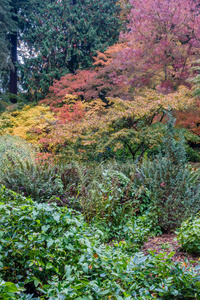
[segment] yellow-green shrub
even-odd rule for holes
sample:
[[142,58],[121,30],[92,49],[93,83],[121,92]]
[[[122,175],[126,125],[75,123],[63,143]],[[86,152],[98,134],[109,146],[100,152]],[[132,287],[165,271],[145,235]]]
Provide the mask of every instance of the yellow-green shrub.
[[0,117],[0,135],[7,134],[18,136],[23,139],[27,140],[31,142],[36,143],[37,141],[43,133],[47,133],[52,124],[56,120],[52,112],[50,112],[49,107],[46,107],[39,105],[32,107],[28,105],[21,110],[18,110],[10,112],[4,112]]
[[184,109],[194,103],[195,99],[186,87],[180,87],[178,91],[172,94],[164,95],[153,90],[145,90],[143,95],[135,97],[134,101],[127,101],[117,98],[106,98],[105,102],[100,99],[96,99],[90,102],[81,101],[75,96],[67,95],[60,101],[55,102],[53,107],[38,105],[34,107],[26,106],[20,111],[8,112],[3,113],[0,118],[0,134],[7,133],[18,136],[31,142],[40,145],[43,152],[48,152],[53,154],[64,153],[64,156],[71,159],[72,155],[76,158],[84,160],[90,159],[93,156],[104,155],[106,149],[111,149],[114,154],[124,151],[132,158],[143,155],[146,149],[157,147],[160,143],[164,134],[163,127],[161,123],[164,112],[169,107],[174,110]]

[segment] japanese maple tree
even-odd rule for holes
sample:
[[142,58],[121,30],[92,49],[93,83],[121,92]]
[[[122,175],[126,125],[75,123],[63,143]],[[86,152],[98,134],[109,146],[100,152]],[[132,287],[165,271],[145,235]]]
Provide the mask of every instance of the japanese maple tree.
[[128,41],[128,48],[119,53],[118,59],[121,63],[121,68],[129,71],[129,81],[134,86],[149,85],[158,86],[163,91],[169,91],[178,85],[186,83],[191,62],[196,58],[200,51],[200,15],[197,1],[193,0],[139,0],[129,0],[132,7],[129,17],[130,22],[127,33],[121,35],[121,38]]
[[142,157],[147,150],[158,146],[162,139],[164,129],[162,122],[166,111],[169,107],[174,110],[182,110],[194,104],[195,98],[191,96],[191,91],[185,87],[179,87],[177,92],[164,95],[154,90],[146,89],[143,94],[135,97],[134,101],[123,100],[118,98],[107,98],[108,105],[100,99],[82,102],[74,95],[66,95],[62,100],[59,106],[57,101],[55,106],[51,105],[51,110],[57,120],[54,125],[51,121],[51,125],[48,131],[41,133],[39,143],[44,152],[56,153],[60,153],[64,152],[66,157],[73,155],[83,159],[87,159],[93,155],[99,156],[107,153],[107,149],[112,149],[113,153],[125,152],[135,160],[135,156]]
[[[130,86],[124,79],[123,71],[119,69],[120,63],[116,59],[117,54],[123,49],[127,47],[126,43],[118,43],[109,47],[104,53],[97,51],[97,56],[93,57],[94,60],[93,67],[88,70],[80,70],[73,74],[68,74],[64,76],[59,80],[54,80],[53,85],[49,88],[49,92],[45,99],[40,101],[40,103],[48,105],[52,107],[60,107],[63,102],[64,97],[69,94],[74,95],[78,95],[80,99],[90,101],[91,99],[100,98],[104,101],[106,101],[105,97],[120,97],[123,99],[131,99]],[[118,75],[117,79],[112,75],[117,74]]]

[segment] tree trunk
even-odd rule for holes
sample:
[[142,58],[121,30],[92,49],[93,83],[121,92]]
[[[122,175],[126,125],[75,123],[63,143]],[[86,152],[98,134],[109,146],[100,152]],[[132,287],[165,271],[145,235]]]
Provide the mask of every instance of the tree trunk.
[[[9,92],[12,94],[17,95],[17,69],[16,65],[17,61],[17,32],[11,35],[11,57],[13,65],[13,67],[10,72],[10,77]],[[16,103],[17,101],[14,96],[12,99],[12,96],[10,100],[12,103]]]

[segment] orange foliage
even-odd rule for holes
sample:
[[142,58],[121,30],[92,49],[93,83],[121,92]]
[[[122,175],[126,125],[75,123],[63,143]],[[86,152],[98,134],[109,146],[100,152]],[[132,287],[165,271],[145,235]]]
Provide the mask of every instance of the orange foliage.
[[39,102],[42,104],[59,107],[63,105],[63,99],[67,93],[76,96],[80,100],[84,100],[89,101],[96,98],[100,98],[105,101],[105,97],[120,97],[123,99],[131,99],[132,95],[130,92],[130,85],[127,83],[126,76],[124,76],[124,72],[119,66],[119,62],[115,59],[120,51],[128,47],[125,43],[119,43],[109,47],[104,53],[98,52],[97,57],[94,57],[94,63],[95,69],[84,70],[80,70],[75,74],[68,74],[64,76],[59,80],[55,80],[53,84],[49,89],[49,93],[45,99]]
[[193,133],[199,136],[200,136],[200,100],[197,100],[195,105],[184,111],[177,111],[176,114],[176,125],[180,127],[183,127],[188,129]]
[[116,57],[118,53],[119,52],[128,47],[126,43],[117,43],[112,46],[108,47],[108,48],[104,53],[97,51],[97,56],[92,58],[94,59],[94,61],[93,65],[102,67],[109,66],[113,61]]
[[[114,151],[128,147],[134,157],[134,153],[133,149],[137,146],[140,148],[143,144],[148,148],[154,146],[158,146],[162,139],[162,130],[155,125],[156,116],[159,123],[162,112],[170,107],[175,110],[182,109],[189,106],[195,101],[189,90],[184,87],[180,87],[177,93],[165,95],[152,90],[147,90],[143,96],[137,96],[134,101],[127,101],[117,98],[107,98],[109,106],[99,98],[90,102],[77,102],[79,106],[78,117],[74,119],[69,117],[67,121],[57,123],[48,134],[42,136],[40,143],[44,150],[56,153],[64,151],[69,155],[76,154],[80,157],[86,159],[88,153],[93,152],[99,153],[104,152],[105,147],[114,147]],[[59,114],[56,118],[60,118]]]
[[65,103],[60,107],[54,107],[52,104],[51,109],[55,114],[55,116],[63,123],[71,122],[73,121],[77,121],[83,118],[84,116],[84,108],[83,103],[79,100],[74,100],[78,98],[70,95],[66,95],[63,99],[63,103]]
[[123,100],[119,98],[106,98],[106,102],[98,98],[89,102],[79,100],[79,96],[71,95],[66,94],[62,101],[51,103],[51,107],[39,106],[34,107],[26,106],[22,111],[8,112],[1,115],[0,122],[2,130],[1,134],[9,133],[13,135],[18,135],[25,139],[40,145],[42,151],[49,154],[40,154],[38,158],[40,160],[50,159],[55,154],[64,153],[65,157],[72,158],[72,157],[86,160],[90,156],[100,153],[104,153],[105,149],[112,147],[112,151],[116,152],[120,149],[126,149],[134,159],[137,154],[141,155],[146,149],[158,146],[162,139],[164,133],[163,127],[160,123],[164,110],[170,107],[174,110],[183,110],[193,104],[195,100],[190,91],[185,87],[180,87],[178,91],[172,94],[164,95],[153,90],[146,90],[143,95],[139,95],[135,97],[134,101]]

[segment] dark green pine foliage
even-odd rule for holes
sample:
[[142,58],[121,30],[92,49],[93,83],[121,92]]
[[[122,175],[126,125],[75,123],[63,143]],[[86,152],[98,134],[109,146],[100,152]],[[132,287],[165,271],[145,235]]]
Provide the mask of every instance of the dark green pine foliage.
[[43,98],[47,92],[54,79],[58,79],[62,76],[69,72],[73,73],[78,69],[86,69],[92,66],[93,58],[97,51],[104,51],[108,46],[117,42],[121,26],[119,15],[121,7],[117,4],[117,0],[62,0],[58,1],[40,0],[32,0],[26,17],[27,23],[26,28],[22,37],[26,43],[29,53],[28,57],[24,57],[24,63],[22,66],[22,80],[24,83],[24,88],[36,99]]
[[10,55],[10,46],[8,34],[13,31],[14,27],[15,29],[15,24],[12,18],[11,6],[10,5],[10,0],[1,0],[0,3],[0,86],[1,92],[4,87],[7,73],[10,71],[11,67],[13,67]]
[[199,172],[191,170],[187,163],[184,141],[183,137],[180,137],[178,141],[175,138],[175,132],[174,125],[175,121],[170,114],[167,126],[167,131],[166,136],[163,142],[163,147],[164,151],[159,153],[154,159],[153,161],[144,161],[142,165],[138,170],[137,177],[141,185],[142,184],[150,191],[151,197],[151,204],[149,210],[154,217],[155,225],[159,225],[164,231],[170,231],[180,226],[183,221],[190,217],[193,217],[199,211],[200,197]]
[[[19,42],[19,37],[24,27],[24,24],[22,15],[24,15],[24,8],[29,6],[29,0],[11,0],[10,5],[11,3],[12,20],[15,22],[16,26],[10,33],[9,38],[10,39],[11,51],[10,55],[14,68],[11,69],[10,74],[9,88],[9,92],[14,95],[17,95],[18,90],[17,86],[18,78],[17,66],[18,62],[18,49],[17,49]],[[16,98],[15,97],[11,97],[10,101],[14,103],[16,102]]]
[[11,102],[16,102],[16,97],[11,95],[11,94],[16,95],[17,93],[17,79],[18,81],[17,66],[18,61],[17,54],[19,41],[19,37],[24,27],[23,24],[23,20],[22,15],[24,15],[24,5],[29,3],[29,0],[1,0],[0,3],[0,75],[1,91],[10,91]]

